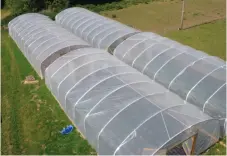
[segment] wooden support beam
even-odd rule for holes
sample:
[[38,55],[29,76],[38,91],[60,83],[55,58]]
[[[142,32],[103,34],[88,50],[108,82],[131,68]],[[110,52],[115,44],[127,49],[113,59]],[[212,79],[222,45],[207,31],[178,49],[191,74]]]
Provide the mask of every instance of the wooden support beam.
[[194,154],[196,143],[197,136],[199,134],[197,134],[193,136],[192,137],[192,148],[190,154],[190,155],[194,155]]
[[185,0],[182,0],[182,9],[181,20],[181,24],[179,28],[179,30],[182,30],[183,28],[184,14],[185,10],[184,12],[185,8]]

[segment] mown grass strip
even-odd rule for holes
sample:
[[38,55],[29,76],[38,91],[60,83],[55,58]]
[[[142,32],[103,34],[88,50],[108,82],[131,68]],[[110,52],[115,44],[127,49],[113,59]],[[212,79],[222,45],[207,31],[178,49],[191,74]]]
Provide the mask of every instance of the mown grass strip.
[[220,20],[215,22],[203,25],[198,26],[190,29],[178,31],[175,31],[167,33],[166,36],[177,41],[190,46],[199,50],[201,50],[209,54],[210,55],[217,56],[225,60],[226,60],[226,35],[225,37],[226,31],[226,20]]
[[[3,120],[2,125],[2,149],[1,154],[31,154],[35,155],[42,154],[50,154],[54,155],[65,154],[71,155],[72,154],[96,154],[87,141],[82,138],[79,133],[75,130],[68,135],[61,135],[59,132],[62,128],[71,123],[54,98],[46,87],[44,81],[39,79],[37,75],[26,59],[9,36],[7,31],[2,31],[2,43],[1,47],[2,51],[1,65],[2,69],[2,116]],[[25,85],[21,82],[27,75],[33,75],[40,82],[37,84],[29,85]]]

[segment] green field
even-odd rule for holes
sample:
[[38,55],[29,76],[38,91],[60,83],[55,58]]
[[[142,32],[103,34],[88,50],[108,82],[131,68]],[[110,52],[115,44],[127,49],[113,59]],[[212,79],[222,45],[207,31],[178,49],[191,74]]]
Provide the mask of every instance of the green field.
[[164,35],[172,39],[177,40],[177,41],[190,46],[199,50],[201,50],[211,55],[220,57],[221,58],[225,60],[226,60],[226,20],[220,20],[215,22],[198,26],[193,28],[187,29],[185,30],[168,32],[168,33]]
[[[143,31],[150,31],[155,32],[162,35],[190,46],[196,49],[204,51],[211,55],[217,56],[225,60],[226,60],[226,20],[224,19],[226,15],[226,0],[185,0],[185,18],[184,22],[186,28],[187,26],[200,25],[191,28],[179,31],[178,30],[180,23],[180,13],[182,4],[180,0],[158,0],[147,4],[141,4],[129,7],[124,9],[113,11],[106,11],[101,13],[108,17],[134,27]],[[199,25],[199,24],[207,21],[214,21],[211,23]],[[214,22],[215,19],[221,19]],[[112,18],[114,14],[116,17]]]
[[[2,125],[1,150],[1,154],[8,154],[12,155],[21,154],[30,154],[34,155],[43,154],[50,154],[54,155],[58,154],[95,154],[95,151],[90,146],[87,141],[82,138],[78,132],[74,129],[74,131],[68,135],[61,135],[59,132],[62,128],[71,123],[57,102],[46,87],[43,80],[40,80],[38,76],[10,37],[6,31],[2,31],[1,57],[1,71],[2,79],[1,87],[2,91],[1,100]],[[27,75],[32,75],[39,80],[39,84],[25,85],[21,83]]]
[[[181,12],[182,4],[181,0],[157,0],[146,4],[142,4],[136,5],[126,8],[119,10],[102,12],[102,14],[106,16],[111,18],[115,15],[114,19],[126,24],[130,25],[138,29],[145,31],[149,31],[156,32],[160,34],[164,34],[169,31],[177,30],[180,26]],[[188,27],[196,25],[201,23],[225,18],[226,14],[226,0],[185,0],[185,10],[184,23],[184,27]]]

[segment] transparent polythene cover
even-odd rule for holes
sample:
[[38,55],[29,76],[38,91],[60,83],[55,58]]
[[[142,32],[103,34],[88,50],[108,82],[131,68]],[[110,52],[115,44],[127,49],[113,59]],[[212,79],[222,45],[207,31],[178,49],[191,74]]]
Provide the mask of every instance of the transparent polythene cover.
[[40,76],[42,77],[44,73],[46,67],[54,61],[57,58],[71,50],[76,49],[82,47],[90,47],[87,43],[81,39],[71,34],[71,33],[57,25],[57,24],[46,16],[40,14],[34,13],[29,13],[17,17],[8,23],[9,29],[9,33],[12,38],[16,43],[25,56],[29,61]]
[[179,95],[182,99],[195,105],[201,109],[202,111],[207,113],[213,117],[221,119],[226,118],[226,93],[225,89],[226,81],[226,63],[222,60],[216,57],[210,56],[203,52],[181,44],[177,42],[150,32],[140,32],[116,21],[104,17],[85,9],[76,7],[77,8],[71,8],[61,11],[56,17],[56,22],[72,32],[85,40],[94,47],[106,49],[119,59],[138,70],[163,86]]
[[[183,140],[195,134],[199,128],[205,127],[216,140],[210,140],[209,146],[215,143],[219,137],[219,122],[206,115],[196,107],[186,102],[176,94],[168,91],[167,89],[131,67],[102,50],[91,48],[85,48],[72,51],[59,58],[55,61],[46,69],[45,80],[48,87],[59,102],[65,112],[83,135],[96,150],[99,154],[103,154],[107,155],[111,154],[153,154],[158,153],[161,149],[169,147],[167,145],[173,138],[175,143]],[[201,132],[200,142],[204,139],[210,139],[210,136]],[[199,146],[196,151],[199,153],[208,147]],[[207,126],[206,121],[212,122],[213,126]],[[148,148],[153,150],[147,150]]]
[[[159,154],[177,144],[187,140],[182,146],[190,152],[191,137],[198,133],[195,149],[195,154],[199,154],[215,143],[220,135],[219,121],[208,115],[224,115],[223,90],[226,86],[223,77],[223,73],[226,69],[225,63],[217,58],[208,56],[204,53],[151,33],[140,33],[136,30],[81,8],[71,8],[63,11],[56,16],[57,22],[95,47],[107,49],[114,47],[113,52],[119,59],[115,58],[102,49],[86,48],[87,44],[62,28],[58,26],[45,16],[37,14],[26,14],[12,20],[9,24],[9,30],[10,34],[24,54],[39,74],[45,76],[45,81],[48,87],[68,116],[99,154],[110,155],[135,154],[145,154],[150,155]],[[215,109],[211,109],[217,104],[221,104]],[[209,86],[213,79],[218,79]],[[209,89],[207,93],[200,93]],[[188,78],[195,73],[192,79]]]
[[125,62],[164,86],[177,94],[183,99],[195,105],[213,117],[222,119],[226,117],[226,64],[224,61],[216,57],[209,56],[203,52],[194,49],[180,44],[167,38],[158,35],[153,33],[143,32],[145,33],[138,33],[128,38],[120,44],[114,51],[113,55]]
[[56,23],[60,24],[63,27],[67,29],[72,32],[79,37],[80,37],[86,41],[94,47],[98,48],[107,49],[118,40],[127,35],[132,34],[139,31],[130,27],[105,17],[82,8],[74,7],[76,8],[72,8],[66,9],[56,15]]

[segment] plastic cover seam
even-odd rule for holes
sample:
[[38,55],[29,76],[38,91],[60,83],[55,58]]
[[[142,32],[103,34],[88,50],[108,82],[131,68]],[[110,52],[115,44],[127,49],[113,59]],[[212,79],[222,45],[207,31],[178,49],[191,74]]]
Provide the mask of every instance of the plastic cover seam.
[[143,43],[149,39],[144,39],[140,41],[135,44],[126,51],[123,56],[122,59],[122,61],[127,54],[129,52],[135,47],[141,43]]
[[[76,106],[80,101],[81,99],[87,95],[87,93],[88,93],[97,86],[103,82],[109,79],[120,75],[129,74],[139,74],[136,72],[122,72],[124,73],[120,73],[109,76],[103,79],[88,89],[77,101],[74,105],[74,110]],[[74,117],[75,119],[75,116]]]
[[86,135],[86,123],[85,125],[86,120],[89,116],[92,111],[104,100],[109,96],[121,89],[128,86],[133,85],[131,84],[144,83],[148,81],[136,81],[138,82],[134,82],[126,84],[124,83],[125,84],[115,89],[106,95],[93,106],[87,114],[84,119],[84,129]]
[[149,61],[144,67],[142,71],[143,74],[148,65],[160,55],[166,52],[171,49],[173,48],[171,47],[168,48],[162,51]]
[[102,48],[101,45],[102,42],[109,36],[119,31],[125,30],[122,28],[118,28],[120,29],[117,29],[107,34],[104,35],[106,36],[104,36],[99,40],[98,44],[98,48]]
[[155,80],[157,75],[162,69],[164,67],[170,62],[178,56],[185,53],[186,52],[180,52],[182,53],[177,53],[179,54],[175,55],[172,57],[161,66],[155,73],[153,79]]
[[133,130],[132,131],[122,142],[116,149],[113,155],[116,155],[116,153],[121,147],[131,134],[138,129],[145,123],[152,118],[162,112],[171,108],[185,105],[186,104],[182,104],[178,105],[180,104],[172,106],[171,106],[161,110],[155,113],[146,119]]
[[125,67],[125,65],[117,65],[113,66],[109,66],[98,69],[86,75],[81,79],[78,81],[67,91],[64,100],[65,98],[65,103],[66,105],[66,100],[68,95],[72,90],[72,89],[76,87],[76,85],[77,85],[85,79],[91,75],[92,75],[98,72],[99,71],[101,71],[109,68],[116,67]]
[[167,133],[169,140],[170,138],[170,136],[165,122],[162,112],[160,113],[164,124],[165,130],[166,128],[166,133]]
[[[93,36],[92,41],[91,39],[91,44],[94,45],[95,44],[94,40],[96,37],[104,32],[106,32],[106,31],[111,29],[115,27],[115,24],[111,24],[113,25],[110,25],[110,27],[106,27]],[[105,36],[104,36],[100,39],[96,41],[98,41],[97,45],[98,44],[97,46],[99,46],[99,44],[101,41]],[[121,29],[117,29],[115,30],[119,30]],[[104,25],[103,23],[102,27]],[[108,23],[108,25],[109,25],[109,24]]]
[[94,17],[90,16],[85,18],[88,18],[82,22],[79,24],[78,24],[76,28],[74,28],[73,27],[74,31],[76,29],[76,33],[78,30],[77,29],[82,25],[87,22],[91,20],[96,19]]
[[216,68],[210,72],[208,73],[197,82],[189,91],[186,96],[185,102],[186,101],[188,100],[188,97],[193,90],[195,89],[198,84],[200,84],[200,82],[201,82],[206,78],[212,74],[214,72],[220,69],[225,66],[227,65],[222,65],[224,66],[221,66],[217,68]]
[[195,125],[199,124],[200,123],[212,120],[217,120],[215,119],[208,119],[206,120],[202,120],[201,122],[201,120],[197,122],[192,125],[187,127],[181,131],[170,138],[170,139],[163,143],[163,145],[161,145],[157,150],[156,148],[155,153],[154,151],[152,155],[155,155],[156,153],[157,152],[171,140],[175,137],[183,132],[188,129]]
[[104,60],[108,60],[110,58],[106,58],[104,59],[92,60],[92,61],[85,63],[81,65],[74,69],[61,80],[57,87],[57,90],[58,94],[57,94],[59,98],[59,88],[60,86],[63,82],[64,81],[74,72],[79,69],[89,64],[91,64],[95,62]]
[[146,48],[134,59],[132,63],[132,67],[134,67],[134,64],[138,58],[139,58],[149,49],[153,47],[158,44],[157,42],[152,44]]
[[184,73],[187,69],[188,68],[194,65],[195,63],[204,59],[208,57],[207,56],[200,58],[192,62],[182,69],[171,81],[168,86],[168,88],[169,90],[172,84],[177,78],[178,77]]
[[[71,57],[70,60],[68,60],[55,71],[50,77],[52,80],[52,76],[53,78],[55,74],[59,71],[66,65],[73,61],[74,60],[84,56],[96,54],[102,54],[102,52],[97,52],[99,53],[90,53],[86,54],[88,53],[77,56],[79,55],[74,56],[76,57]],[[50,87],[51,89],[53,88],[51,87]]]
[[98,151],[99,153],[99,138],[101,134],[104,130],[109,124],[109,122],[110,124],[112,120],[113,122],[114,118],[115,118],[122,112],[130,106],[134,104],[140,100],[146,97],[158,94],[165,93],[166,93],[166,91],[164,92],[159,92],[146,95],[143,96],[131,102],[124,107],[115,114],[102,128],[98,134],[97,145]]
[[226,85],[226,83],[225,83],[219,87],[211,96],[207,99],[203,105],[203,113],[206,105],[209,101],[220,89]]

